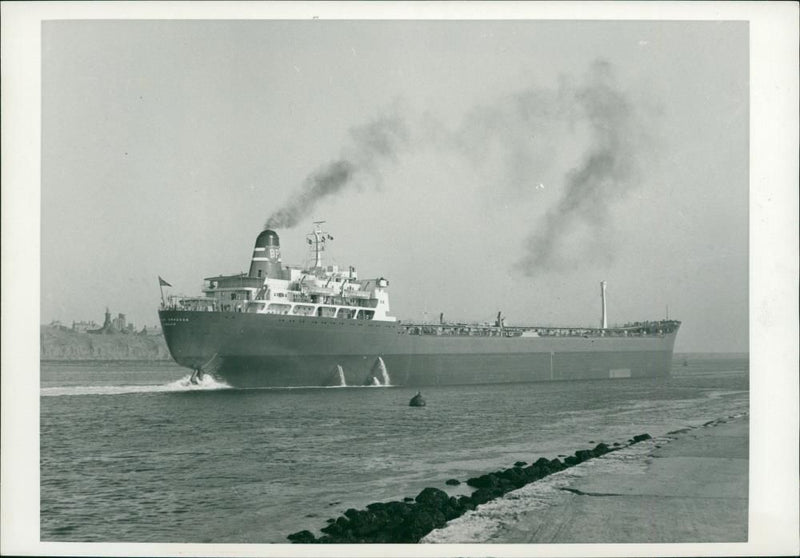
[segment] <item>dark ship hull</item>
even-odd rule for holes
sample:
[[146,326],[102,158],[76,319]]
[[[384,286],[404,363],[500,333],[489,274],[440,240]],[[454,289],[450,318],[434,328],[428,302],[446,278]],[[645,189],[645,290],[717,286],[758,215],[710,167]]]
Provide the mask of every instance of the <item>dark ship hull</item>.
[[667,376],[671,369],[673,347],[678,328],[677,322],[663,334],[637,334],[614,330],[595,330],[589,335],[568,335],[548,334],[543,336],[509,335],[508,330],[487,327],[467,335],[448,333],[447,327],[431,334],[413,334],[407,325],[394,322],[212,311],[205,312],[164,309],[159,312],[165,339],[175,361],[184,367],[209,373],[235,387],[284,387],[379,384],[419,386]]

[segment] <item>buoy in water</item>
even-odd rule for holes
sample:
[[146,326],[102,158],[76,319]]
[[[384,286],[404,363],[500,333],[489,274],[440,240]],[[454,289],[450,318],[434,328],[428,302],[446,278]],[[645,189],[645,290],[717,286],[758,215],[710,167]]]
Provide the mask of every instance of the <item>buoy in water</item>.
[[423,407],[427,404],[426,403],[425,399],[422,397],[421,392],[418,391],[416,395],[410,400],[409,405],[409,406],[416,407]]

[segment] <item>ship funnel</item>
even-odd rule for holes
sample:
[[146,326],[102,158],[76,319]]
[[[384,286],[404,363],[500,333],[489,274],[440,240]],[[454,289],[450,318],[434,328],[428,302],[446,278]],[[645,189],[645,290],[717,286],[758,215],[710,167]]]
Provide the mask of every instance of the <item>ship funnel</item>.
[[249,272],[248,275],[255,278],[282,278],[282,270],[279,237],[275,231],[267,229],[260,233],[256,239]]
[[607,284],[606,281],[601,281],[600,285],[601,287],[601,299],[602,305],[601,326],[602,330],[607,328],[607,319],[606,296],[606,288]]

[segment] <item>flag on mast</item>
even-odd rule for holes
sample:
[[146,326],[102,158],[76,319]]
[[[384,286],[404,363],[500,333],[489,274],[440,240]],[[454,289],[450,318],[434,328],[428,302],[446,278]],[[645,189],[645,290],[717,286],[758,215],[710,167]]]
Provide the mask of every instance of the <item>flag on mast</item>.
[[163,292],[163,286],[167,286],[171,287],[172,285],[166,281],[160,276],[158,276],[159,282],[159,287],[161,296],[162,308],[166,307],[166,305]]

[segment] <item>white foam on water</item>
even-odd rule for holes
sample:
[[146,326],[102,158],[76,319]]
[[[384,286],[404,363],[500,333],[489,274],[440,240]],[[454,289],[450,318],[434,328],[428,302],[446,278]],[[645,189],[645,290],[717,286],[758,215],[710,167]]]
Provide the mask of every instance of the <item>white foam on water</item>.
[[[370,370],[370,376],[372,380],[372,386],[376,386],[391,387],[391,380],[384,362],[381,357],[377,357]],[[380,379],[378,376],[378,372],[380,372]]]
[[735,396],[743,394],[748,394],[749,392],[744,390],[740,390],[736,391],[729,390],[725,391],[712,390],[705,393],[705,396],[710,399],[717,399],[728,396]]
[[383,381],[383,386],[390,386],[391,384],[390,378],[386,367],[384,362],[381,357],[378,357],[379,368],[382,375]]
[[385,386],[380,384],[379,380],[373,379],[375,383],[367,385],[312,385],[290,386],[273,386],[255,387],[239,388],[239,389],[251,391],[252,390],[276,391],[289,390],[306,390],[329,389],[339,390],[340,389],[371,389],[377,387],[398,387],[396,386]]
[[169,383],[158,385],[116,385],[94,386],[71,386],[42,388],[39,393],[43,396],[96,395],[117,395],[143,393],[179,392],[190,391],[207,391],[231,389],[229,385],[215,379],[211,374],[206,374],[195,384],[190,381],[191,375]]

